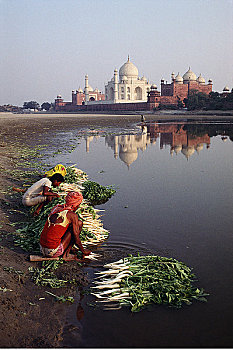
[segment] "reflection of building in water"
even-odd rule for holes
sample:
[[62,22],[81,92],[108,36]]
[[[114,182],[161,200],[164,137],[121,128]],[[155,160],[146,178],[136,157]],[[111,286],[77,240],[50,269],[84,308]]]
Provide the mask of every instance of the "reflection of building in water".
[[94,139],[96,140],[100,138],[100,136],[98,135],[94,136],[89,136],[85,137],[86,141],[86,152],[89,153],[90,147],[90,141],[91,143]]
[[181,152],[188,160],[195,151],[199,154],[199,153],[203,148],[204,143],[208,149],[210,146],[210,138],[207,133],[202,136],[197,136],[189,134],[186,130],[183,129],[185,125],[178,124],[160,125],[157,123],[152,123],[147,125],[147,131],[150,135],[151,138],[157,138],[160,134],[160,149],[167,145],[170,145],[170,152],[172,156],[174,152],[177,154]]
[[[184,130],[184,125],[180,124],[160,124],[156,123],[151,123],[144,127],[144,132],[142,134],[132,135],[109,135],[105,137],[105,141],[108,147],[110,147],[114,152],[114,158],[116,159],[119,157],[129,167],[138,157],[138,150],[144,151],[149,144],[155,144],[158,137],[160,137],[160,149],[162,149],[168,145],[170,146],[170,155],[181,153],[188,159],[197,151],[198,155],[206,143],[206,148],[210,148],[210,138],[207,133],[202,136],[196,136],[191,134],[186,130]],[[89,148],[90,142],[101,136],[88,136],[86,139],[86,151],[89,152]]]
[[106,136],[105,140],[107,145],[114,151],[114,158],[118,158],[118,153],[119,157],[128,167],[137,159],[139,150],[144,151],[151,142],[150,141],[150,137],[146,132],[139,135],[124,135],[114,136],[112,135]]

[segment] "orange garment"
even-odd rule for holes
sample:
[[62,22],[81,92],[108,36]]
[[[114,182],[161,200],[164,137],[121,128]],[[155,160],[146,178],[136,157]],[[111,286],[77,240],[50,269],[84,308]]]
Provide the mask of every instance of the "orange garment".
[[73,210],[74,207],[78,206],[82,203],[83,197],[81,193],[73,191],[71,191],[66,195],[65,200],[65,204],[61,205],[61,204],[56,205],[52,210],[50,214],[51,215],[60,211],[65,210],[63,209]]
[[50,220],[50,215],[47,220],[41,234],[40,241],[41,246],[46,248],[53,249],[57,248],[60,245],[62,236],[64,235],[70,223],[66,216],[68,212],[68,210],[64,210],[60,212],[59,211],[58,217],[62,217],[63,218],[63,222],[59,223],[51,223]]
[[[72,191],[67,194],[65,200],[65,204],[61,205],[57,205],[52,209],[41,234],[40,241],[41,246],[46,248],[53,249],[57,248],[61,242],[61,238],[65,233],[70,223],[66,216],[68,212],[74,210],[72,209],[81,204],[83,197],[81,193]],[[63,221],[60,223],[50,223],[50,217],[54,214],[58,214],[57,218],[63,218]]]

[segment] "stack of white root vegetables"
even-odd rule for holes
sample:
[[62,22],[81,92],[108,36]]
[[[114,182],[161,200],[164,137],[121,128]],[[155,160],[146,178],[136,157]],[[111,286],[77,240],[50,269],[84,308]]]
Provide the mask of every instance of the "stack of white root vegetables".
[[112,306],[119,308],[123,305],[128,305],[133,313],[139,311],[149,304],[162,304],[174,307],[179,308],[184,304],[191,305],[194,300],[207,301],[206,296],[209,296],[202,288],[200,289],[192,285],[196,278],[191,269],[182,262],[175,260],[177,259],[153,255],[141,256],[139,254],[136,256],[130,256],[115,262],[104,265],[107,270],[97,273],[98,277],[94,281],[95,286],[92,287],[92,294],[97,298],[95,302],[107,303],[105,306],[107,310],[112,309],[109,303],[116,303]]
[[[85,236],[85,240],[82,243],[84,247],[92,245],[97,245],[107,239],[109,235],[109,231],[103,228],[103,224],[100,218],[102,216],[97,213],[104,210],[95,209],[95,208],[91,206],[89,202],[84,198],[77,212],[80,218],[83,222],[83,227],[84,231],[87,230],[90,234]],[[82,192],[84,188],[82,185],[88,179],[88,175],[81,170],[74,167],[72,168],[77,176],[77,180],[73,184],[67,183],[63,183],[60,188],[61,192],[63,195],[71,191]]]
[[[130,264],[129,259],[125,258],[118,261],[104,265],[104,267],[109,270],[101,272],[95,273],[100,276],[97,276],[94,282],[95,286],[91,288],[99,290],[91,293],[93,295],[97,298],[97,302],[106,303],[113,302],[119,302],[124,303],[128,299],[130,299],[129,288],[121,288],[120,285],[123,279],[133,275],[133,272],[129,270]],[[106,309],[118,309],[122,306],[118,305],[113,305],[113,307],[109,307]]]

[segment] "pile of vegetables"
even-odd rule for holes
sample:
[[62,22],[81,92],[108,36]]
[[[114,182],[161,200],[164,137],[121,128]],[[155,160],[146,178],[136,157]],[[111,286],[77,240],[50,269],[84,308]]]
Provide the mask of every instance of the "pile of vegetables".
[[[27,223],[23,222],[22,224],[22,228],[16,230],[17,235],[15,239],[15,244],[27,251],[34,251],[35,253],[39,253],[39,238],[49,214],[54,206],[58,204],[65,204],[65,195],[70,191],[78,191],[83,193],[84,185],[87,181],[87,174],[83,172],[83,171],[72,166],[67,168],[67,174],[65,177],[65,182],[61,185],[59,190],[53,189],[54,192],[58,192],[61,196],[46,204],[43,209],[37,217],[29,218]],[[100,210],[93,207],[88,200],[84,199],[76,212],[81,220],[83,221],[83,227],[80,238],[84,247],[88,245],[95,245],[107,239],[109,234],[109,231],[103,228],[103,224],[98,213]],[[98,200],[98,193],[96,197]],[[102,195],[100,201],[102,201]],[[104,187],[99,185],[100,187]]]
[[173,307],[180,308],[184,304],[191,305],[193,300],[206,301],[207,294],[201,289],[195,287],[191,284],[195,280],[195,276],[185,264],[176,260],[176,259],[158,256],[130,256],[115,262],[104,265],[107,270],[97,273],[99,276],[94,280],[95,286],[91,287],[93,295],[97,298],[95,302],[108,303],[112,304],[105,309],[117,309],[124,305],[130,306],[132,312],[139,311],[149,304],[164,304]]
[[112,186],[102,186],[99,184],[93,181],[87,181],[82,184],[84,188],[82,193],[84,198],[88,200],[92,205],[102,204],[106,202],[114,195],[116,191],[115,190]]

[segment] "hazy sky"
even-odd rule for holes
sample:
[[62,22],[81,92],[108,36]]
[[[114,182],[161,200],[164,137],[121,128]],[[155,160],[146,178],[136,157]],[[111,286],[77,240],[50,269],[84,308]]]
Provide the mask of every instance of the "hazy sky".
[[213,90],[221,92],[225,85],[233,89],[233,0],[0,0],[0,45],[1,49],[0,60],[0,104],[11,104],[22,105],[24,101],[52,102],[59,93],[67,101],[71,101],[71,91],[84,87],[84,75],[89,74],[89,84],[103,91],[105,83],[111,79],[115,68],[119,69],[126,62],[128,54],[139,71],[139,76],[145,75],[151,83],[157,84],[160,91],[160,81],[162,77],[169,82],[172,71],[183,75],[190,67],[197,76],[201,73],[206,80],[213,79]]

